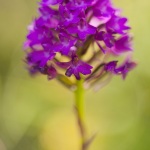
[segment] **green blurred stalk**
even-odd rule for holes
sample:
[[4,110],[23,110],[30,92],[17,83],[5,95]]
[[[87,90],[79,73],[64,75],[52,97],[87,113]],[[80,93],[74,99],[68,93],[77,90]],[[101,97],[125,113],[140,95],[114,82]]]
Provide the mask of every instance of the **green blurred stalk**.
[[74,93],[75,95],[75,100],[76,110],[78,123],[81,136],[81,143],[82,147],[81,145],[81,150],[85,150],[85,149],[84,145],[86,141],[85,136],[86,136],[85,134],[84,119],[84,93],[83,82],[84,82],[83,80],[79,80],[78,82],[77,80],[77,88]]

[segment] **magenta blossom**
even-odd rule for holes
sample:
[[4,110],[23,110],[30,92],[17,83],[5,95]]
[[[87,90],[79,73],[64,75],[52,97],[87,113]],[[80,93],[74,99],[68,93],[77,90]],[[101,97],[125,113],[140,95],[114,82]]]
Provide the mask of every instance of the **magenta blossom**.
[[131,39],[132,39],[128,32],[129,32],[130,28],[127,24],[129,19],[121,16],[119,9],[115,8],[110,0],[42,0],[39,4],[39,16],[33,20],[32,24],[28,28],[29,32],[27,36],[27,39],[24,45],[27,56],[26,57],[26,63],[28,64],[28,68],[31,74],[35,74],[40,73],[47,75],[49,79],[55,78],[59,79],[60,75],[65,77],[69,80],[72,75],[79,81],[82,77],[86,81],[96,81],[102,78],[101,76],[113,74],[117,75],[121,74],[124,79],[129,72],[136,66],[134,62],[125,58],[124,62],[121,66],[117,66],[118,60],[108,62],[107,58],[110,56],[115,56],[117,57],[126,53],[132,53],[133,51]]

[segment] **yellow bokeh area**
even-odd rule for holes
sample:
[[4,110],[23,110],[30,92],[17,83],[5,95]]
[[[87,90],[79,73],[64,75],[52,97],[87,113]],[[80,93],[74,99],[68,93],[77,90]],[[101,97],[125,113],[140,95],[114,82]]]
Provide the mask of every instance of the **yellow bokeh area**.
[[[48,81],[46,76],[38,76],[34,78],[28,74],[24,61],[23,61],[25,54],[22,49],[23,41],[24,43],[27,32],[27,26],[37,14],[37,0],[0,0],[0,150],[79,150],[80,136],[73,108],[74,100],[74,94],[56,81]],[[119,77],[114,77],[110,83],[110,84],[96,92],[91,89],[87,91],[85,96],[86,102],[86,119],[87,125],[86,127],[89,135],[97,133],[96,137],[89,150],[150,150],[150,68],[150,0],[115,0],[114,2],[116,6],[122,9],[122,14],[129,18],[129,23],[133,29],[131,31],[134,36],[134,58],[138,63],[138,67],[130,73],[126,80],[124,81]]]

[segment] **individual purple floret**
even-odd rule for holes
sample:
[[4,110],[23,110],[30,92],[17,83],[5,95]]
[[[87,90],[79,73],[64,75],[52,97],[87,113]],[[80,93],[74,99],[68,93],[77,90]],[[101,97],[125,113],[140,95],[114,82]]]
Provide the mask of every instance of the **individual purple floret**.
[[64,0],[42,0],[42,3],[46,5],[55,5],[62,2]]
[[29,54],[27,58],[28,62],[31,64],[37,64],[38,62],[39,67],[44,67],[47,63],[48,61],[53,59],[55,55],[55,53],[51,52],[51,53],[48,51],[43,51],[45,50],[41,51],[34,51]]
[[68,26],[70,24],[74,24],[79,22],[80,20],[80,19],[79,15],[80,11],[76,10],[73,11],[68,9],[68,8],[62,5],[60,5],[59,10],[60,15],[61,13],[60,23],[61,21],[63,26]]
[[110,48],[114,45],[113,42],[114,38],[112,34],[104,32],[105,31],[99,31],[101,32],[97,33],[95,38],[97,39],[95,40],[103,41],[108,48]]
[[111,18],[111,17],[115,12],[116,9],[115,8],[114,9],[110,0],[97,0],[97,1],[93,7],[94,7],[93,12],[94,16],[95,16],[101,19],[102,17],[107,18]]
[[111,50],[114,54],[118,55],[122,55],[120,54],[127,52],[132,51],[132,47],[131,38],[129,35],[125,35],[121,37],[114,42],[114,45]]
[[59,11],[53,9],[46,5],[42,4],[41,3],[41,7],[39,9],[40,14],[41,14],[39,18],[38,17],[36,21],[38,26],[43,27],[41,26],[45,27],[43,26],[50,28],[54,28],[58,26],[59,20],[60,19],[58,15]]
[[91,70],[93,67],[86,63],[82,61],[81,62],[75,54],[74,56],[73,54],[72,59],[70,62],[69,68],[67,70],[65,74],[65,75],[69,77],[70,77],[73,73],[78,81],[80,78],[80,74],[78,73],[80,73],[84,75],[86,75],[91,73]]
[[115,74],[116,72],[115,71],[118,61],[112,61],[106,64],[105,65],[104,69],[107,71]]
[[123,79],[125,79],[129,71],[133,70],[136,66],[137,64],[134,62],[129,59],[131,58],[127,58],[127,60],[125,60],[125,61],[122,65],[115,69],[116,74],[121,74]]
[[106,24],[106,27],[107,31],[114,33],[123,34],[125,33],[125,31],[130,29],[131,28],[126,25],[127,19],[128,18],[123,18],[119,16],[113,15],[112,15],[110,19]]
[[[91,5],[93,1],[94,0],[68,0],[68,2],[66,2],[66,6],[69,7],[70,10],[77,10],[82,9],[86,9],[91,6]],[[64,1],[65,3],[65,0]]]
[[[117,75],[121,74],[125,78],[128,72],[132,70],[136,66],[134,62],[126,58],[123,64],[119,68],[117,64],[118,62],[117,57],[126,53],[133,53],[132,42],[132,38],[129,34],[130,27],[127,24],[128,19],[121,16],[120,11],[114,7],[111,0],[42,0],[39,4],[39,16],[33,20],[31,24],[28,28],[29,31],[27,35],[27,39],[24,45],[25,51],[27,56],[25,61],[28,65],[29,73],[34,74],[41,73],[48,76],[48,79],[58,78],[56,79],[61,80],[63,76],[69,80],[69,77],[73,75],[77,80],[83,79],[88,82],[88,81],[95,80],[95,82],[101,78],[101,76],[113,74]],[[116,56],[115,60],[110,62],[106,59],[110,56]]]
[[88,24],[85,19],[81,19],[79,23],[75,25],[73,25],[69,27],[68,26],[68,30],[67,28],[68,32],[72,32],[74,34],[78,34],[78,37],[82,40],[83,40],[89,35],[94,35],[96,32],[96,28]]
[[90,74],[91,72],[91,70],[93,67],[86,63],[80,60],[79,59],[75,53],[74,55],[74,50],[71,55],[71,61],[67,62],[57,62],[57,65],[62,68],[65,68],[66,70],[65,75],[69,77],[70,77],[73,73],[76,78],[78,81],[81,77],[80,76],[80,73],[84,75]]
[[116,75],[122,75],[122,78],[125,79],[129,71],[130,71],[135,68],[137,64],[134,62],[130,60],[132,59],[128,58],[127,59],[123,64],[118,67],[117,66],[118,61],[112,61],[106,64],[105,63],[105,68],[104,69],[109,72]]

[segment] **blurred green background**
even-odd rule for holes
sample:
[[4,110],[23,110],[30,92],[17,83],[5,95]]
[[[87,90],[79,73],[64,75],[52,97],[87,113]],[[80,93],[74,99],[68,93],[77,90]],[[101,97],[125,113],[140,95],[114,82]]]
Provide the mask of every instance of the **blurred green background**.
[[[55,81],[47,81],[46,76],[39,76],[35,78],[30,77],[25,68],[25,65],[23,61],[24,53],[22,50],[22,44],[25,39],[27,25],[28,25],[37,13],[37,0],[0,0],[0,85],[0,150],[79,150],[79,135],[73,110],[73,94]],[[135,50],[134,57],[139,63],[138,67],[127,77],[126,81],[122,81],[119,77],[114,78],[109,85],[97,92],[90,90],[86,92],[86,114],[87,126],[89,134],[96,132],[98,132],[97,137],[91,146],[91,150],[150,150],[150,68],[149,70],[150,62],[150,0],[129,0],[123,1],[115,0],[114,3],[123,9],[123,14],[129,17],[129,22],[132,27],[132,32],[134,35],[134,44]]]

